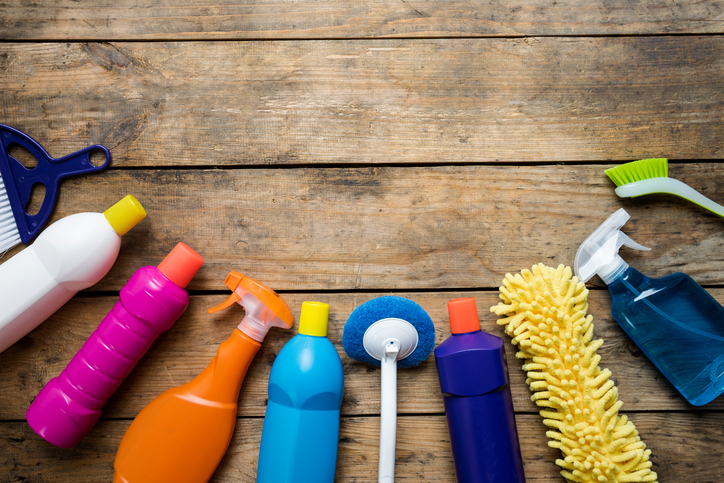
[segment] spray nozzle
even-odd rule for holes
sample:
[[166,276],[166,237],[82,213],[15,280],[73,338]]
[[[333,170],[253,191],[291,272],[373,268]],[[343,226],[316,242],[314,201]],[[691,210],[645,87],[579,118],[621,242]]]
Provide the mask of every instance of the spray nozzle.
[[611,215],[581,244],[575,256],[574,265],[575,274],[584,284],[597,273],[607,285],[618,277],[628,268],[628,264],[618,255],[619,249],[624,246],[639,250],[650,250],[650,249],[634,241],[620,230],[631,216],[622,208]]
[[237,303],[245,309],[245,316],[238,328],[245,334],[257,341],[262,342],[270,327],[290,328],[293,323],[293,316],[288,306],[277,293],[265,285],[239,273],[233,271],[226,277],[225,284],[233,293],[221,304],[208,310],[208,313],[214,313],[227,308]]

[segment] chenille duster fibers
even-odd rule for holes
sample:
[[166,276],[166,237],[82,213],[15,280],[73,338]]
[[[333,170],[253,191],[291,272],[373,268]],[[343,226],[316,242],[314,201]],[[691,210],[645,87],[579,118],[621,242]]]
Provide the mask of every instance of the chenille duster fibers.
[[533,393],[532,399],[541,409],[540,414],[544,419],[550,446],[561,450],[565,458],[555,461],[563,469],[562,474],[568,482],[605,482],[610,483],[657,482],[657,474],[651,471],[650,451],[641,440],[634,424],[618,412],[622,405],[609,370],[599,368],[600,356],[596,353],[604,340],[593,340],[592,316],[588,314],[587,289],[571,272],[569,267],[560,266],[556,269],[539,264],[514,276],[507,274],[500,289],[502,302],[490,310],[503,318],[498,321],[519,351],[517,357],[524,360],[523,370],[527,372],[527,382]]

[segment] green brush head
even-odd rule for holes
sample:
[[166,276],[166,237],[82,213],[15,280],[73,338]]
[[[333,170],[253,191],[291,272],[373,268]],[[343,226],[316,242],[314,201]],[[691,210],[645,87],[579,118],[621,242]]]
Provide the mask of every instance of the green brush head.
[[668,177],[668,163],[666,158],[655,158],[653,159],[647,159],[631,162],[612,168],[605,170],[605,174],[618,186],[620,186],[647,179],[664,177]]

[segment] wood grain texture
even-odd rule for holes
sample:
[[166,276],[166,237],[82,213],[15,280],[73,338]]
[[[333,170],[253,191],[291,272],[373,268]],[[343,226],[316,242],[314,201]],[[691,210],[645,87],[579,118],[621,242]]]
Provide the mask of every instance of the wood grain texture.
[[58,157],[95,142],[111,147],[114,167],[146,166],[295,165],[335,163],[459,163],[593,161],[629,160],[655,156],[683,159],[721,159],[724,153],[724,36],[689,36],[685,37],[638,37],[333,41],[94,43],[5,43],[0,58],[0,102],[3,122],[27,132]]
[[[461,296],[476,297],[483,329],[504,339],[528,483],[560,483],[557,451],[547,447],[545,432],[511,344],[490,312],[503,276],[538,263],[571,265],[580,242],[614,210],[622,206],[632,215],[625,232],[652,252],[623,251],[626,261],[654,278],[676,271],[688,273],[724,303],[724,220],[680,199],[664,195],[619,200],[602,170],[624,161],[659,156],[672,158],[669,173],[719,203],[724,169],[724,0],[509,0],[368,0],[344,2],[245,0],[195,2],[162,0],[0,0],[0,122],[26,131],[58,157],[98,142],[112,148],[112,168],[103,173],[64,181],[53,220],[81,211],[102,211],[130,192],[141,200],[150,216],[125,236],[118,262],[102,282],[76,297],[41,326],[0,355],[0,482],[109,482],[116,449],[132,418],[162,390],[185,383],[203,370],[244,314],[238,306],[210,316],[205,311],[225,299],[223,279],[230,270],[240,271],[282,291],[297,318],[303,300],[319,300],[332,305],[329,336],[342,358],[346,377],[336,483],[358,483],[376,480],[380,371],[348,359],[341,346],[343,324],[354,308],[375,296],[393,293],[416,300],[435,321],[437,344],[449,336],[446,301]],[[43,385],[62,370],[117,300],[117,292],[140,265],[157,264],[179,240],[197,249],[207,260],[189,288],[194,292],[189,308],[172,329],[162,335],[104,408],[103,418],[75,449],[63,450],[43,442],[24,422],[25,410]],[[603,367],[612,371],[624,408],[650,449],[660,483],[722,483],[724,468],[721,452],[724,398],[700,408],[690,407],[611,318],[609,293],[595,277],[589,299]],[[397,482],[456,482],[433,356],[417,367],[398,372]],[[277,353],[298,329],[288,330],[272,330],[250,369],[240,396],[236,433],[212,482],[254,482],[269,373]]]
[[[602,172],[611,165],[575,166],[482,166],[473,166],[187,170],[115,170],[64,181],[54,220],[81,211],[101,212],[129,193],[137,197],[150,215],[124,237],[118,262],[92,291],[118,291],[140,265],[155,265],[181,240],[199,251],[207,260],[189,286],[193,290],[226,290],[222,282],[230,270],[238,270],[281,290],[375,290],[497,288],[506,272],[514,272],[540,262],[572,265],[579,244],[614,211],[624,206],[632,216],[625,229],[634,240],[653,248],[651,252],[626,251],[626,260],[648,276],[659,277],[676,270],[691,274],[700,284],[711,285],[724,283],[724,222],[718,217],[682,199],[664,195],[621,200],[614,194],[614,186]],[[718,180],[724,179],[724,166],[717,164],[676,164],[668,173],[722,203]],[[603,286],[597,277],[590,283]]]
[[724,4],[718,0],[688,0],[677,2],[658,0],[647,2],[569,0],[565,1],[519,0],[504,2],[497,0],[454,0],[441,2],[432,0],[397,1],[383,0],[320,2],[299,0],[281,3],[265,0],[210,2],[108,1],[78,2],[62,0],[41,3],[18,0],[7,0],[0,3],[0,38],[33,40],[122,39],[268,39],[391,37],[463,37],[492,36],[652,34],[691,33],[721,33],[724,28]]
[[[215,354],[219,344],[229,336],[242,317],[243,311],[237,307],[220,314],[208,315],[205,310],[223,301],[225,296],[194,296],[186,313],[173,328],[160,338],[106,405],[103,412],[103,418],[133,418],[143,407],[164,390],[183,384],[199,374]],[[0,355],[0,420],[22,420],[32,400],[48,380],[60,373],[116,301],[118,297],[78,297],[30,334]],[[589,299],[590,313],[594,316],[595,338],[603,338],[605,342],[599,352],[602,358],[601,367],[610,369],[625,405],[622,411],[723,410],[724,402],[721,398],[703,408],[694,408],[687,403],[642,353],[610,316],[610,297],[606,291],[593,291]],[[380,371],[346,357],[342,345],[342,330],[345,322],[355,307],[378,294],[283,294],[297,318],[303,300],[319,300],[331,305],[329,337],[341,356],[345,372],[345,392],[342,409],[344,415],[379,415]],[[435,323],[437,345],[450,336],[446,301],[463,296],[475,296],[485,331],[506,339],[506,350],[515,409],[519,412],[537,413],[539,409],[530,401],[530,393],[514,349],[488,309],[499,300],[494,292],[437,293],[400,293],[417,302],[428,312]],[[431,414],[444,412],[433,355],[418,367],[398,371],[398,411],[402,414]],[[272,330],[250,368],[239,399],[239,416],[264,416],[267,399],[267,384],[270,370],[276,356],[283,346],[297,331],[297,325],[290,331]],[[712,292],[720,301],[724,301],[724,290],[718,289]]]
[[[7,475],[10,482],[87,482],[110,481],[113,471],[112,465],[118,445],[130,421],[102,421],[75,449],[65,450],[54,447],[43,441],[23,422],[0,422],[0,473]],[[717,444],[724,419],[722,414],[655,413],[651,414],[636,414],[631,417],[643,440],[652,451],[652,460],[660,482],[716,483],[724,471],[724,464]],[[398,420],[396,463],[396,481],[413,483],[434,482],[456,483],[444,416],[400,416]],[[341,422],[336,482],[354,483],[376,480],[379,430],[379,419],[375,417],[343,418]],[[239,419],[230,447],[211,481],[215,483],[252,483],[255,479],[257,458],[263,420],[259,418]],[[561,454],[546,445],[545,430],[538,415],[518,415],[516,419],[525,467],[526,481],[530,483],[557,483],[563,481],[554,462]]]

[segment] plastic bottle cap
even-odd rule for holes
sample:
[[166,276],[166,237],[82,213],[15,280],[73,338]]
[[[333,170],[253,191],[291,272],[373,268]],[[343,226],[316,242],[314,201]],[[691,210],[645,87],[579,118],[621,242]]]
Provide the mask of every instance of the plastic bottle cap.
[[460,298],[448,301],[448,308],[451,330],[452,334],[460,334],[473,332],[481,330],[475,298]]
[[139,222],[147,216],[146,212],[138,200],[133,195],[128,195],[122,199],[104,212],[104,216],[113,229],[121,236],[124,235]]
[[328,329],[329,305],[324,303],[318,302],[307,301],[303,302],[300,316],[299,329],[300,334],[315,336],[327,336]]
[[182,288],[185,288],[204,262],[203,258],[195,251],[185,244],[180,242],[174,248],[162,261],[158,266],[159,271],[170,280]]

